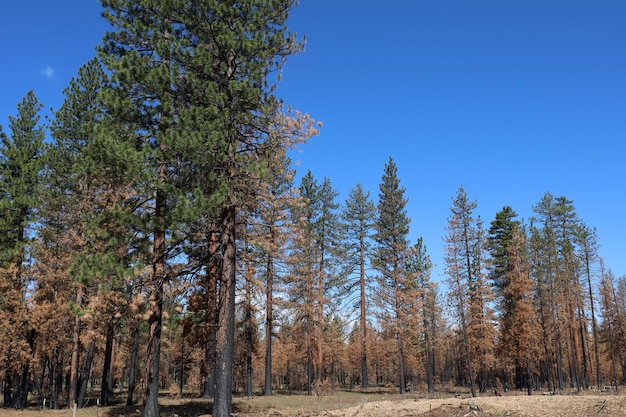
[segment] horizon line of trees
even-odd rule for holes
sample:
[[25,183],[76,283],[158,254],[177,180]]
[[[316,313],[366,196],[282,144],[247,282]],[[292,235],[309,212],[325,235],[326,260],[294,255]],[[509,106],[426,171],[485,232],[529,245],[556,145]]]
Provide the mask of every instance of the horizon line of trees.
[[4,407],[25,408],[32,392],[40,405],[46,398],[52,408],[86,406],[96,397],[106,407],[115,388],[124,388],[129,405],[138,401],[137,389],[142,388],[143,416],[158,416],[158,391],[189,392],[214,400],[213,416],[228,416],[232,411],[232,392],[273,394],[275,390],[301,390],[313,394],[340,387],[395,386],[402,393],[421,387],[431,392],[442,387],[465,386],[473,395],[490,390],[512,389],[561,391],[623,384],[626,377],[626,277],[616,278],[600,259],[597,233],[579,218],[571,200],[545,193],[528,224],[521,222],[512,207],[502,207],[487,228],[475,213],[476,205],[461,186],[452,200],[445,240],[446,293],[430,278],[433,266],[422,238],[410,243],[406,195],[392,157],[385,165],[376,202],[357,183],[343,203],[328,177],[319,182],[309,170],[299,181],[288,151],[319,131],[310,117],[288,109],[274,95],[275,77],[285,59],[303,46],[284,26],[293,0],[256,0],[249,2],[139,1],[103,0],[104,14],[114,29],[105,35],[97,57],[84,65],[65,91],[65,101],[47,124],[40,121],[41,105],[32,91],[26,94],[15,116],[9,116],[9,134],[0,129],[0,379]]

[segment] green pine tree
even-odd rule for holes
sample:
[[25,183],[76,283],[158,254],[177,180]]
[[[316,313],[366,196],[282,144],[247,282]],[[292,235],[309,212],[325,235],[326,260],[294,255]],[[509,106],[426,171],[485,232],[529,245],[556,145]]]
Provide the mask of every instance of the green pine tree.
[[367,260],[370,254],[372,229],[376,213],[376,208],[370,197],[369,192],[365,192],[359,183],[351,191],[345,205],[342,215],[342,220],[345,227],[345,237],[347,268],[347,274],[352,274],[356,272],[358,276],[356,284],[359,290],[360,326],[361,370],[361,388],[368,388],[369,384],[367,352],[367,284],[366,268],[368,267]]
[[375,233],[373,237],[375,244],[371,259],[372,266],[379,274],[379,293],[378,302],[383,311],[387,312],[387,324],[397,340],[400,390],[401,395],[406,392],[405,351],[404,347],[406,316],[404,308],[411,296],[405,291],[413,287],[412,282],[414,278],[407,271],[407,261],[410,256],[408,237],[410,220],[406,210],[407,200],[404,196],[406,189],[400,186],[400,181],[397,175],[397,167],[391,156],[385,167],[380,190],[376,221],[374,225]]
[[44,144],[47,129],[40,122],[40,111],[42,107],[34,93],[30,90],[18,105],[18,113],[14,116],[9,116],[9,134],[4,133],[0,126],[0,332],[0,360],[3,365],[4,406],[19,409],[26,408],[29,390],[31,359],[35,335],[30,324],[27,299],[27,289],[31,278],[26,267],[32,250],[32,241],[37,212],[41,204],[40,194],[42,183]]
[[102,0],[106,16],[114,30],[106,34],[100,51],[103,61],[111,72],[112,85],[107,94],[107,107],[115,124],[111,135],[103,134],[103,143],[116,168],[124,168],[125,175],[133,179],[142,205],[136,212],[142,219],[141,233],[152,238],[152,274],[146,286],[150,294],[148,365],[144,416],[157,416],[159,356],[162,320],[163,285],[167,280],[168,257],[177,253],[197,219],[215,218],[219,237],[220,259],[217,332],[216,337],[216,382],[214,416],[229,416],[232,410],[232,381],[235,315],[236,228],[238,211],[260,177],[267,175],[261,155],[275,146],[282,148],[304,140],[312,133],[310,120],[297,114],[292,117],[283,115],[280,102],[274,95],[274,77],[287,57],[301,48],[285,25],[293,0],[260,0],[241,2],[174,0]]

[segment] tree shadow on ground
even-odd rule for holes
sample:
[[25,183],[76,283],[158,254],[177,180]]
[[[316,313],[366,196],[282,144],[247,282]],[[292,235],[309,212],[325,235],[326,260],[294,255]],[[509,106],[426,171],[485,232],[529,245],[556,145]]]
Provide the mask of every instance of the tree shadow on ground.
[[[180,417],[197,417],[203,415],[211,415],[213,403],[204,401],[205,402],[189,400],[176,404],[163,404],[159,406],[160,417],[172,417],[176,415]],[[104,417],[135,417],[141,415],[142,406],[140,405],[128,406],[122,405],[109,408],[101,415]]]

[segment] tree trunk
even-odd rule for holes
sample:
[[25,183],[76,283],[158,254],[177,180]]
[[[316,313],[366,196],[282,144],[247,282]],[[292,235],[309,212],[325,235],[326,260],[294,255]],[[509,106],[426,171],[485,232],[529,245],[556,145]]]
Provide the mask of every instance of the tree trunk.
[[369,388],[368,374],[367,351],[367,328],[366,305],[365,267],[365,246],[362,238],[361,240],[360,245],[360,309],[361,315],[360,319],[361,333],[361,375],[362,379],[361,384],[362,388]]
[[101,391],[100,402],[101,406],[106,407],[109,405],[109,389],[110,385],[112,356],[113,346],[113,323],[108,323],[106,331],[106,339],[104,357],[104,363],[102,371]]
[[307,349],[307,395],[310,396],[312,395],[313,368],[312,359],[312,349],[309,335],[307,335],[308,344]]
[[80,408],[84,407],[85,403],[86,392],[89,379],[91,372],[91,368],[95,351],[95,341],[93,340],[89,342],[89,343],[85,354],[80,372],[79,381],[78,393],[77,400],[77,406]]
[[216,389],[214,401],[213,417],[230,417],[232,410],[232,389],[234,354],[235,303],[235,294],[236,278],[235,274],[236,260],[236,208],[234,204],[224,209],[222,216],[222,249],[223,261],[219,293],[219,313],[217,335],[217,358]]
[[140,322],[136,321],[133,327],[132,334],[132,341],[131,356],[129,366],[128,385],[128,389],[126,405],[134,405],[134,394],[136,382],[136,377],[137,357],[138,353],[139,331],[139,323]]
[[253,391],[253,334],[252,311],[252,277],[249,276],[247,284],[246,319],[246,368],[247,382],[246,387],[248,400],[252,397]]
[[[266,346],[265,359],[265,379],[264,396],[272,396],[272,347],[273,325],[273,283],[274,265],[272,255],[268,255],[267,268],[266,301],[266,312],[265,335]],[[271,225],[271,240],[273,244],[274,229]]]
[[399,363],[400,390],[400,394],[406,394],[406,387],[405,364],[405,358],[404,351],[402,330],[401,329],[398,338]]
[[[218,323],[218,306],[217,289],[218,277],[221,272],[222,266],[221,256],[218,256],[217,252],[220,245],[218,232],[210,232],[209,237],[208,249],[209,251],[206,280],[206,306],[207,316],[206,320],[208,324],[207,328],[204,361],[204,375],[206,378],[203,385],[202,398],[210,398],[215,395],[216,377],[216,342]],[[218,225],[214,225],[214,229],[217,229]]]
[[526,362],[527,383],[527,393],[529,396],[532,395],[532,389],[533,377],[530,364],[530,359],[527,359]]
[[325,279],[325,253],[324,240],[322,239],[320,250],[321,255],[320,262],[320,267],[318,281],[317,318],[317,335],[316,339],[317,345],[316,349],[317,357],[317,361],[315,375],[318,385],[324,380],[323,346],[324,332],[323,333],[324,325],[324,301],[325,293],[324,295]]
[[476,397],[476,392],[474,378],[471,356],[470,351],[468,332],[465,317],[464,304],[460,286],[458,290],[459,291],[460,307],[461,324],[463,336],[465,354],[466,358],[466,362],[468,369],[470,388],[472,397]]
[[[81,347],[80,340],[80,328],[81,324],[80,315],[76,314],[74,321],[72,336],[72,350],[70,366],[70,379],[68,408],[73,407],[73,404],[77,402],[78,384],[79,361],[80,347]],[[76,307],[80,309],[82,305],[83,285],[79,283],[76,295],[75,303]]]
[[426,372],[427,392],[431,394],[434,390],[433,376],[434,366],[434,353],[432,347],[428,327],[425,332],[426,352]]
[[21,372],[15,372],[15,380],[13,388],[13,399],[12,407],[17,410],[22,410],[26,408],[28,401],[28,396],[30,385],[30,375],[29,364],[28,362],[22,366]]
[[[148,346],[146,360],[146,387],[144,405],[141,417],[159,417],[158,399],[160,354],[163,310],[163,295],[165,279],[165,248],[166,240],[164,222],[166,207],[166,195],[161,189],[157,189],[156,195],[155,218],[155,223],[153,247],[152,271],[151,284],[148,288],[150,292],[150,296],[148,305],[149,313],[148,323],[149,331]],[[166,182],[167,178],[167,164],[161,163],[158,169],[158,176],[161,181]]]
[[589,299],[591,310],[592,326],[592,330],[594,345],[595,360],[596,372],[596,385],[598,390],[601,389],[602,381],[599,347],[598,343],[597,325],[595,313],[595,305],[593,292],[592,288],[591,275],[590,260],[589,251],[585,249],[585,267],[586,271],[589,294]]
[[[12,407],[12,402],[13,380],[10,372],[5,372],[3,384],[4,389],[3,390],[3,404],[5,408]],[[10,369],[8,365],[11,361],[10,352],[10,348],[5,363],[5,369]]]
[[61,394],[62,390],[63,378],[63,353],[62,349],[57,349],[55,352],[53,375],[54,380],[53,383],[53,397],[51,402],[53,409],[60,409],[59,398]]

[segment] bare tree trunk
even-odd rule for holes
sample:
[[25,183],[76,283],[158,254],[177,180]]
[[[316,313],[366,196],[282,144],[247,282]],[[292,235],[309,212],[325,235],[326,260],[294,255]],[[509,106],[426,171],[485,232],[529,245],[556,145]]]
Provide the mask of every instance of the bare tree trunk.
[[104,358],[104,363],[102,373],[101,389],[100,404],[104,407],[109,406],[109,393],[111,373],[111,368],[113,345],[113,323],[108,323],[106,333],[106,340]]
[[[273,283],[274,265],[272,255],[268,255],[267,268],[266,299],[266,312],[265,335],[266,346],[265,359],[265,379],[264,396],[272,396],[272,347],[273,325]],[[273,243],[274,228],[271,225],[271,239]]]
[[532,395],[532,384],[533,380],[532,379],[533,377],[530,364],[530,359],[527,358],[526,363],[527,384],[527,393],[529,396]]
[[[203,385],[202,398],[210,398],[215,395],[216,377],[216,342],[218,323],[218,304],[217,289],[218,277],[221,273],[223,260],[217,252],[220,245],[218,233],[214,231],[209,234],[209,239],[208,248],[209,252],[206,281],[206,304],[207,316],[206,320],[208,324],[207,328],[204,361],[204,375],[206,378]],[[217,229],[218,225],[214,225],[213,229]]]
[[361,333],[361,375],[362,379],[361,384],[361,388],[369,388],[368,374],[367,351],[367,328],[366,305],[366,296],[365,273],[365,245],[362,238],[361,240],[360,245],[360,309],[361,315],[360,319]]
[[132,332],[132,341],[131,356],[129,365],[128,388],[127,398],[126,405],[134,405],[134,394],[136,383],[136,377],[137,357],[138,353],[139,331],[139,322],[135,321]]
[[[405,362],[403,341],[404,325],[401,321],[400,289],[398,279],[397,275],[394,279],[395,308],[396,330],[398,334],[397,338],[398,342],[399,366],[400,390],[400,394],[406,394],[405,366]],[[394,272],[398,270],[397,265],[395,266]]]
[[323,343],[324,335],[323,331],[324,325],[324,298],[325,276],[325,259],[324,257],[325,253],[324,240],[322,239],[320,251],[321,255],[318,282],[317,316],[317,335],[316,339],[317,345],[316,349],[317,356],[315,378],[319,384],[324,380]]
[[404,343],[403,339],[402,330],[400,330],[398,337],[399,362],[400,384],[400,394],[406,394],[406,385],[405,364],[405,359],[403,343]]
[[59,409],[59,398],[61,394],[62,390],[63,378],[63,354],[62,349],[56,349],[55,352],[53,375],[53,397],[51,402],[53,409]]
[[95,351],[95,341],[92,340],[88,345],[85,355],[83,359],[83,363],[80,371],[79,380],[78,394],[77,399],[77,406],[80,408],[84,407],[85,403],[85,399],[87,387],[89,379],[91,372],[91,368]]
[[[11,373],[7,371],[5,374],[3,382],[3,404],[5,408],[12,406],[13,379]],[[11,361],[11,350],[9,347],[7,355],[5,359],[5,364],[4,369],[10,369],[9,365]]]
[[233,377],[232,373],[234,360],[235,297],[236,275],[235,276],[236,258],[236,206],[232,204],[224,210],[222,216],[222,242],[223,260],[221,279],[219,289],[219,325],[217,331],[217,360],[216,389],[214,401],[213,417],[230,417],[232,410],[232,385]]
[[[146,386],[144,407],[142,413],[142,417],[159,417],[158,399],[159,377],[159,372],[163,307],[163,295],[165,279],[165,228],[162,224],[165,216],[166,206],[166,196],[162,190],[157,189],[154,219],[157,224],[154,231],[153,250],[153,267],[151,281],[149,288],[150,294],[148,306],[149,312],[148,324],[149,330],[148,346],[146,364]],[[163,162],[158,169],[158,176],[164,183],[167,179],[167,165]]]
[[307,395],[310,396],[312,395],[313,368],[312,361],[312,349],[310,341],[310,338],[307,334],[307,339],[309,340],[307,350]]
[[[81,344],[80,343],[80,328],[81,322],[80,317],[77,313],[74,319],[72,338],[72,351],[70,367],[70,378],[69,395],[68,408],[73,407],[73,404],[77,402],[78,392],[79,357]],[[76,295],[75,304],[77,308],[81,308],[82,304],[83,289],[83,285],[79,283]]]
[[590,305],[591,309],[592,327],[592,331],[594,343],[595,362],[596,372],[596,383],[597,389],[601,389],[602,381],[599,347],[598,343],[597,325],[595,313],[595,305],[591,279],[591,273],[589,251],[585,249],[585,264],[587,279],[589,294]]
[[253,390],[253,364],[252,360],[253,354],[253,334],[252,311],[252,277],[248,276],[246,287],[246,299],[246,342],[246,368],[247,382],[246,386],[248,399],[252,398]]

